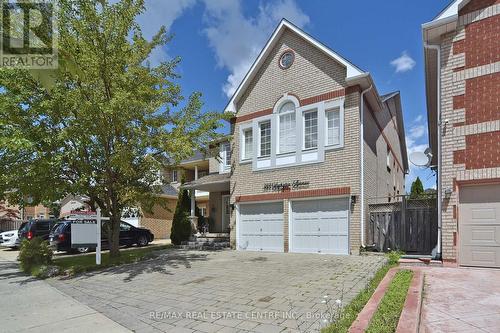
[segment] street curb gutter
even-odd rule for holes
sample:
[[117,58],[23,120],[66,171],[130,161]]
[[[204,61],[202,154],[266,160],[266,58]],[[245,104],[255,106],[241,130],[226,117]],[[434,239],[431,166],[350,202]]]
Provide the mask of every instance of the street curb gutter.
[[411,282],[403,309],[401,313],[397,328],[396,329],[396,333],[418,333],[419,329],[422,298],[423,289],[424,281],[424,273],[420,270],[413,270],[414,275]]
[[360,333],[365,332],[369,325],[371,320],[377,309],[384,295],[394,276],[399,269],[397,267],[389,270],[378,286],[373,294],[362,310],[358,315],[356,319],[352,324],[348,332],[351,333]]

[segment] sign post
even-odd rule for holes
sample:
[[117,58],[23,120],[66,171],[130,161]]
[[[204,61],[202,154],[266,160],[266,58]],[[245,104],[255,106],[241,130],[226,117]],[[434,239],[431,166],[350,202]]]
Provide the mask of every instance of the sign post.
[[97,240],[96,255],[96,265],[100,265],[101,263],[101,230],[102,226],[101,214],[101,209],[99,208],[97,208],[97,223],[96,236]]

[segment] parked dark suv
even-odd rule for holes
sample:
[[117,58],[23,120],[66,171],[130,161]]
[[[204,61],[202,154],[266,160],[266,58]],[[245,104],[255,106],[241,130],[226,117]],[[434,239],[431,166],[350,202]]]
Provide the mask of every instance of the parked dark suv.
[[20,244],[24,238],[30,240],[36,237],[39,237],[44,240],[48,240],[50,232],[52,228],[58,221],[57,219],[37,219],[28,221],[25,225],[22,225],[18,231],[18,236],[19,242]]
[[[57,223],[50,232],[49,240],[52,247],[58,251],[75,252],[85,253],[96,249],[85,247],[74,249],[71,248],[71,220],[65,220]],[[120,228],[119,244],[122,246],[131,246],[137,244],[137,246],[145,246],[154,239],[154,235],[148,229],[135,227],[125,222],[121,221]],[[101,234],[101,247],[104,249],[109,248],[107,233],[107,220],[103,224]]]

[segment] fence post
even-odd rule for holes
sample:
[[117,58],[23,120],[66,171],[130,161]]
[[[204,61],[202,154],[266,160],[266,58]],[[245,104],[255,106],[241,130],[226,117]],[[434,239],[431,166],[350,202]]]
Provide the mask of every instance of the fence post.
[[401,245],[405,248],[399,249],[406,252],[407,251],[406,234],[406,228],[407,224],[406,217],[406,196],[404,195],[402,196],[401,205],[401,222],[402,238]]

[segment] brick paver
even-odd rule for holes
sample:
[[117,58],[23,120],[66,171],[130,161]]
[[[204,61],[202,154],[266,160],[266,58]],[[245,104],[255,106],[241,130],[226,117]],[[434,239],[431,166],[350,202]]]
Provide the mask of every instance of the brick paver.
[[324,294],[334,300],[342,297],[345,304],[351,300],[367,283],[379,267],[383,265],[385,258],[378,256],[337,256],[333,255],[266,253],[231,251],[209,252],[172,250],[166,251],[158,258],[136,264],[126,265],[96,273],[82,275],[72,279],[54,279],[48,282],[58,289],[104,314],[129,329],[141,332],[272,332],[317,331],[327,313],[326,305],[322,303]]

